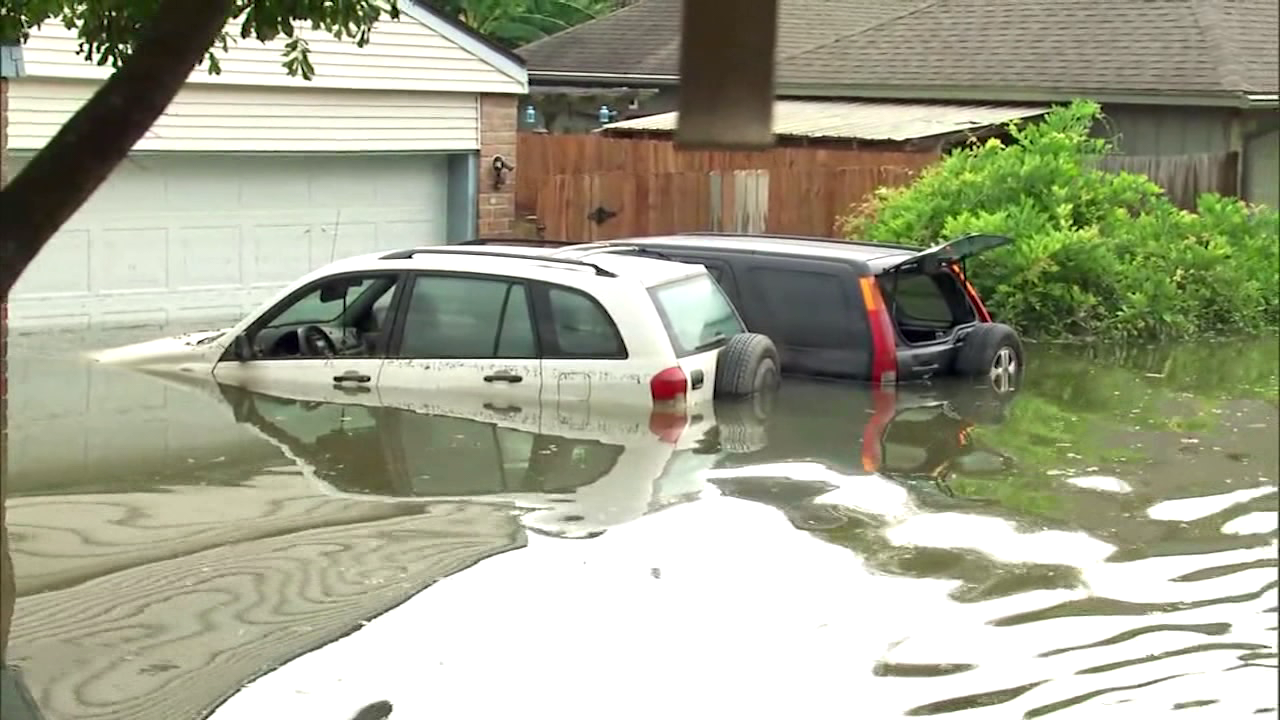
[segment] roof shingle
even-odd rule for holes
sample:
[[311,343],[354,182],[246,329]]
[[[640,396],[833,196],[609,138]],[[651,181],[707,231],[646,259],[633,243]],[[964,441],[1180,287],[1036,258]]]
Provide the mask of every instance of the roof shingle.
[[[780,0],[778,82],[781,89],[799,93],[805,86],[849,90],[883,88],[927,92],[967,88],[994,88],[1068,94],[1083,92],[1184,95],[1237,95],[1241,93],[1274,93],[1280,90],[1280,17],[1275,0]],[[678,70],[681,0],[644,0],[626,9],[522,48],[531,73],[554,71],[675,76]]]

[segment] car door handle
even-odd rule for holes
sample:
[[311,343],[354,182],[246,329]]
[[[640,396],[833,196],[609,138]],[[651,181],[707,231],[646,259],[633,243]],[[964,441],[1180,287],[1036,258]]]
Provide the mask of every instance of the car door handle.
[[338,383],[350,382],[359,383],[369,383],[371,379],[370,375],[360,374],[354,371],[350,371],[341,375],[333,376],[333,382]]
[[483,406],[486,410],[506,416],[516,414],[522,411],[522,408],[517,406],[507,406],[499,407],[491,403],[485,403]]
[[483,380],[488,383],[501,382],[505,382],[514,384],[522,382],[523,377],[512,373],[497,373],[484,376]]

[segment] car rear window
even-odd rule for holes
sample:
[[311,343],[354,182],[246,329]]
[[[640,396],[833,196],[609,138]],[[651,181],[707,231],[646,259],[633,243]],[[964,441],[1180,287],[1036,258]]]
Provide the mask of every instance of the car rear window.
[[744,332],[744,327],[735,309],[723,291],[710,274],[701,274],[652,288],[650,292],[678,356],[682,357],[710,349],[729,337]]
[[946,327],[974,321],[975,316],[961,289],[955,276],[948,272],[929,274],[905,272],[882,278],[881,287],[890,296],[885,299],[892,303],[895,316],[899,323]]

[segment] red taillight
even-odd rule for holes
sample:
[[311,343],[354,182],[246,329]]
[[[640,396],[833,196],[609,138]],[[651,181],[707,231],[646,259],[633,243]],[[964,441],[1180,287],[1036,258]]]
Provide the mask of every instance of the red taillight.
[[992,321],[990,314],[981,300],[976,290],[968,280],[963,271],[959,267],[952,265],[951,270],[961,282],[967,296],[974,307],[977,315],[981,322],[988,323]]
[[872,341],[871,375],[870,380],[874,383],[892,384],[896,382],[897,358],[895,336],[892,321],[885,305],[878,285],[874,277],[864,276],[860,280],[864,302],[867,312]]
[[654,402],[670,402],[684,398],[687,394],[687,378],[683,370],[677,365],[658,372],[650,381],[651,395]]

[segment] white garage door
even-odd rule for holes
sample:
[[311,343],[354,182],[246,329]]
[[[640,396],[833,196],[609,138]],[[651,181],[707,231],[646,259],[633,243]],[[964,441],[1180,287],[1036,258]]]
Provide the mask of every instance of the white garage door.
[[10,322],[13,330],[142,324],[183,325],[208,319],[238,318],[287,283],[330,260],[364,252],[445,242],[447,163],[444,155],[243,155],[178,153],[137,155],[126,161],[49,243],[20,279],[10,298]]

